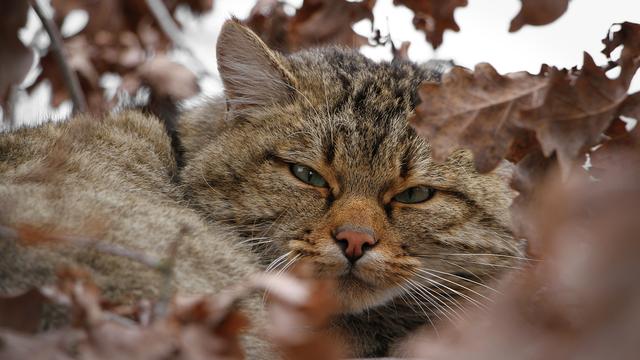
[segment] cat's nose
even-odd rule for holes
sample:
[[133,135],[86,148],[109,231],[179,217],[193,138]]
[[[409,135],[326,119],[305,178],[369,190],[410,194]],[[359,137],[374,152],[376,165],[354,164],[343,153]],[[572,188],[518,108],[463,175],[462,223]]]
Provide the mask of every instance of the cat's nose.
[[376,244],[375,234],[372,229],[360,227],[343,226],[337,229],[334,236],[336,241],[349,261],[353,263],[359,259],[365,252]]

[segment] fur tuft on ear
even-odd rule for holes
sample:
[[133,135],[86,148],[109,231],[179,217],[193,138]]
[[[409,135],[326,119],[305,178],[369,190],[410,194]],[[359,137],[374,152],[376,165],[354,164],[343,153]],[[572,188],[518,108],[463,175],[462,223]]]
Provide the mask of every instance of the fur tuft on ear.
[[229,109],[240,109],[250,106],[264,106],[284,101],[292,96],[295,86],[294,78],[284,65],[279,54],[270,50],[264,42],[254,33],[234,18],[226,21],[221,30],[216,47],[218,67],[223,83]]

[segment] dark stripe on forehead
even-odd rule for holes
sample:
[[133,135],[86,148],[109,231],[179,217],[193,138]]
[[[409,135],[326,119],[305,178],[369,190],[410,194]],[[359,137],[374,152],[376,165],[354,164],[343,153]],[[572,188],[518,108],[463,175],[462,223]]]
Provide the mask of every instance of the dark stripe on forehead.
[[371,85],[372,87],[374,83],[372,79],[366,79],[360,86],[358,90],[353,95],[351,103],[352,103],[352,108],[355,114],[361,114],[366,112],[367,108],[366,103],[371,92],[370,91]]
[[352,85],[350,80],[348,74],[346,74],[342,71],[338,70],[336,74],[341,84],[342,96],[339,97],[334,104],[332,109],[328,109],[329,113],[336,113],[343,110],[345,106],[349,100],[351,96],[352,89]]
[[377,156],[379,152],[379,149],[384,140],[385,135],[383,134],[375,134],[374,138],[370,145],[371,149],[371,160],[374,161],[374,160]]
[[413,160],[411,152],[412,149],[408,146],[404,151],[401,158],[400,171],[400,177],[402,178],[406,178],[409,172],[413,167]]
[[334,141],[330,138],[332,137],[327,137],[327,139],[324,145],[325,151],[325,159],[328,164],[331,165],[335,157],[335,146]]

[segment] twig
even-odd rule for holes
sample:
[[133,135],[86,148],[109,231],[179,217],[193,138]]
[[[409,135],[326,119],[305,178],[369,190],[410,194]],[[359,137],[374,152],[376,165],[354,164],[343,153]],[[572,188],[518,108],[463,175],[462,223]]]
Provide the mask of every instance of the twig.
[[74,112],[87,112],[87,104],[76,73],[72,70],[67,61],[62,37],[58,28],[51,18],[47,16],[38,0],[29,0],[32,7],[41,21],[51,41],[50,48],[63,75],[63,79],[72,99],[74,107]]
[[3,121],[7,125],[10,130],[15,126],[16,122],[15,113],[15,108],[17,103],[19,91],[19,87],[16,85],[11,85],[9,89],[9,93],[6,104],[4,108]]
[[197,65],[199,69],[197,69],[198,75],[211,75],[205,66],[190,48],[186,46],[186,40],[181,30],[174,21],[169,11],[161,0],[144,0],[162,30],[172,43],[176,47],[188,53]]
[[177,46],[182,46],[184,38],[182,32],[173,20],[170,13],[161,0],[145,0],[147,5],[152,13],[154,17],[157,21],[160,27],[170,40]]
[[[162,261],[156,259],[145,254],[111,243],[102,242],[94,238],[81,236],[65,235],[59,235],[55,234],[34,232],[31,230],[27,231],[32,232],[29,237],[43,237],[37,240],[42,243],[65,243],[76,247],[92,249],[100,253],[126,258],[132,260],[155,270],[160,270],[163,265]],[[19,229],[0,225],[0,239],[7,239],[17,241],[24,241],[24,232]]]
[[166,314],[170,302],[174,295],[174,291],[172,283],[174,276],[174,269],[179,247],[184,238],[189,231],[188,227],[183,225],[180,230],[178,235],[174,242],[170,245],[167,252],[167,256],[159,265],[157,269],[163,277],[161,286],[159,290],[158,300],[155,305],[153,310],[153,319],[158,319],[162,317]]

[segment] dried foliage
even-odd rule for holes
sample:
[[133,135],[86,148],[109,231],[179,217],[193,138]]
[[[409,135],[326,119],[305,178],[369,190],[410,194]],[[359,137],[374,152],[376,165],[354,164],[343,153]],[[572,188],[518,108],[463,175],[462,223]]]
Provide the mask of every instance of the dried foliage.
[[[637,24],[623,23],[620,30],[604,39],[606,47],[605,53],[609,55],[613,48],[622,47],[621,57],[606,67],[598,67],[586,52],[582,69],[562,70],[544,65],[539,74],[533,75],[523,72],[499,75],[490,64],[478,64],[473,72],[458,67],[445,75],[441,84],[429,83],[421,86],[420,95],[422,101],[412,122],[418,131],[432,141],[435,159],[442,160],[458,147],[467,147],[473,151],[477,169],[484,172],[492,170],[505,157],[515,161],[540,148],[546,157],[555,154],[565,173],[582,161],[584,153],[603,139],[602,134],[623,110],[628,113],[635,110],[630,103],[625,103],[630,82],[640,64],[637,59],[640,54],[640,29]],[[612,68],[619,68],[621,73],[617,78],[609,79],[605,73]],[[532,133],[537,141],[532,140]]]
[[640,288],[635,275],[640,269],[640,230],[637,215],[640,211],[640,177],[637,147],[630,152],[620,152],[615,155],[635,166],[610,171],[607,177],[597,182],[579,176],[564,183],[556,172],[540,190],[542,195],[526,214],[530,223],[540,230],[536,237],[530,238],[530,252],[537,260],[503,284],[500,295],[485,314],[479,314],[441,334],[440,339],[421,339],[413,345],[411,352],[416,358],[433,359],[635,359],[640,349],[638,335],[633,331],[640,321]]
[[522,7],[516,16],[512,19],[509,30],[511,32],[515,32],[527,24],[532,25],[545,25],[554,21],[564,14],[568,8],[569,0],[522,0]]
[[[145,300],[131,306],[113,306],[103,300],[98,289],[87,274],[76,268],[60,269],[57,285],[34,290],[12,297],[0,298],[1,327],[0,332],[0,358],[8,360],[31,359],[216,359],[232,360],[245,358],[238,335],[250,325],[250,321],[238,311],[238,303],[257,291],[269,291],[269,301],[267,307],[271,321],[270,333],[265,335],[290,359],[310,359],[309,354],[315,354],[317,359],[338,359],[339,349],[313,330],[325,324],[334,306],[328,290],[329,284],[311,282],[305,274],[309,270],[298,268],[299,276],[281,275],[260,275],[245,284],[223,291],[215,297],[184,297],[177,295],[173,297],[168,312],[160,314],[154,312],[155,304]],[[42,312],[48,305],[63,308],[70,314],[72,326],[34,335],[27,335],[38,328]]]
[[[164,55],[171,47],[170,39],[158,24],[149,9],[149,2],[145,0],[127,1],[96,1],[84,0],[65,1],[53,0],[52,5],[55,10],[54,21],[60,26],[67,15],[73,10],[85,10],[89,15],[89,22],[80,33],[65,40],[65,46],[71,68],[79,74],[82,89],[92,111],[103,111],[111,109],[115,104],[115,99],[106,99],[99,81],[101,76],[106,73],[116,73],[122,77],[121,90],[133,94],[143,85],[148,86],[152,93],[157,93],[174,100],[181,100],[197,94],[199,90],[196,80],[196,75],[182,65],[171,61]],[[42,72],[34,85],[35,87],[43,79],[51,80],[53,91],[52,103],[56,106],[69,97],[62,75],[50,49],[41,59]],[[167,0],[163,2],[171,13],[179,5],[190,5],[193,11],[202,12],[211,8],[212,0],[189,1]],[[162,78],[168,81],[148,81],[152,78]]]
[[460,31],[459,27],[455,21],[454,16],[454,11],[459,7],[463,7],[467,5],[467,0],[394,0],[394,4],[399,5],[403,5],[411,9],[414,13],[413,23],[416,28],[425,32],[427,41],[431,43],[434,49],[439,47],[443,41],[443,32],[448,29],[455,31]]
[[[445,30],[459,31],[460,29],[454,18],[454,12],[457,8],[467,6],[468,0],[394,0],[394,4],[406,6],[414,12],[413,25],[419,30],[425,32],[427,41],[432,45],[434,49],[438,48],[443,42],[443,35]],[[515,32],[527,24],[532,25],[545,25],[554,21],[566,12],[570,0],[522,0],[522,6],[517,15],[512,19],[509,30],[511,32]]]
[[376,0],[365,0],[358,2],[352,2],[345,0],[304,0],[301,8],[297,10],[293,16],[288,16],[284,9],[287,5],[281,1],[275,0],[259,0],[253,8],[249,17],[245,22],[252,29],[271,47],[280,51],[287,53],[310,47],[333,44],[337,44],[356,48],[368,43],[367,38],[356,34],[350,26],[361,20],[366,19],[373,21],[372,10]]
[[[640,319],[640,289],[634,276],[640,271],[640,222],[640,126],[627,131],[628,121],[640,121],[640,93],[628,94],[629,86],[640,65],[640,25],[626,22],[619,25],[602,40],[609,63],[599,67],[587,53],[581,68],[563,69],[543,65],[538,75],[520,72],[501,75],[489,64],[478,64],[473,71],[457,67],[444,76],[442,83],[424,83],[419,92],[421,101],[411,122],[420,135],[429,139],[435,159],[442,160],[459,147],[472,150],[477,169],[488,173],[505,159],[517,163],[511,186],[519,193],[511,209],[516,233],[528,240],[530,262],[503,282],[487,312],[468,309],[466,316],[434,337],[430,334],[417,334],[404,350],[410,357],[429,359],[565,359],[635,359],[640,351],[637,330]],[[239,303],[258,292],[266,292],[270,340],[287,359],[339,359],[343,351],[321,331],[335,310],[330,283],[311,280],[309,269],[301,266],[293,274],[257,276],[211,297],[184,298],[181,294],[169,294],[165,299],[142,299],[134,305],[108,304],[89,276],[80,269],[60,269],[58,284],[0,298],[0,359],[243,359],[239,335],[253,324],[241,313]],[[173,42],[149,11],[149,1],[52,0],[58,26],[72,9],[85,9],[91,21],[81,33],[65,40],[67,62],[78,73],[91,110],[108,110],[114,105],[105,99],[98,81],[104,72],[115,72],[123,76],[122,89],[131,92],[148,85],[153,98],[165,104],[189,97],[199,91],[194,73],[170,61],[166,54]],[[353,32],[351,25],[362,19],[372,19],[375,0],[357,1],[306,0],[292,16],[282,1],[258,0],[246,22],[272,47],[285,52],[332,43],[357,47],[369,41]],[[11,50],[0,53],[0,102],[4,102],[9,88],[23,79],[33,59],[15,35],[26,19],[27,1],[3,1],[0,8],[5,14],[0,40]],[[17,229],[0,228],[0,241],[16,240],[27,246],[42,246],[61,242],[135,260],[170,277],[169,262],[93,240],[87,233],[77,237],[25,226]],[[467,0],[394,0],[415,11],[414,25],[425,32],[434,49],[442,43],[444,30],[459,30],[453,16],[455,9],[466,5]],[[522,10],[512,21],[510,31],[516,31],[526,24],[541,25],[554,21],[566,11],[569,1],[522,1]],[[69,97],[61,74],[50,53],[41,58],[43,72],[39,78],[52,80],[56,104]],[[41,333],[44,312],[54,309],[70,316],[71,326]],[[211,0],[164,0],[169,13],[182,3],[201,13],[212,6]],[[397,48],[392,44],[394,58],[407,59],[408,42]],[[379,34],[371,38],[377,44],[387,43]],[[588,171],[581,168],[587,155],[591,161]],[[610,70],[620,71],[617,77],[606,76]],[[163,301],[167,311],[158,311]]]
[[23,81],[29,70],[33,62],[33,52],[26,48],[17,37],[18,30],[26,24],[27,12],[29,7],[26,0],[5,0],[0,3],[0,13],[5,14],[1,23],[0,21],[0,44],[2,44],[2,51],[0,51],[0,85],[0,106],[5,106],[6,101],[11,88]]

